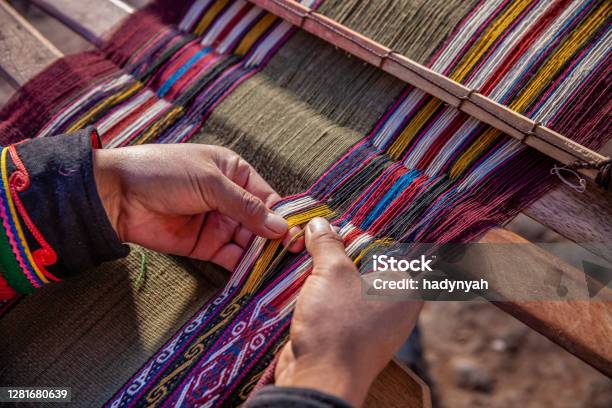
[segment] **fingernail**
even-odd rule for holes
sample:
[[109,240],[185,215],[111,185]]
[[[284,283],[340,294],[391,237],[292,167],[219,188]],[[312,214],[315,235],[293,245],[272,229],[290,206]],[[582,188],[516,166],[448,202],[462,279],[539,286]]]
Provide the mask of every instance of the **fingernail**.
[[288,224],[286,220],[282,217],[274,213],[267,213],[264,223],[265,227],[277,234],[283,234],[287,232],[288,228]]
[[331,226],[327,220],[323,218],[320,217],[316,217],[311,220],[308,224],[308,228],[311,233],[321,233],[328,232],[331,230]]

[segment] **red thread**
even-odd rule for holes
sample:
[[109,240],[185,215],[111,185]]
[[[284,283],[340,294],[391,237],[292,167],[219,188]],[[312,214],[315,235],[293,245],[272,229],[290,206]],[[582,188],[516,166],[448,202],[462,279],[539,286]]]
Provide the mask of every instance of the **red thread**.
[[21,160],[14,145],[8,147],[12,161],[18,169],[9,176],[9,185],[11,196],[20,215],[29,231],[41,247],[31,252],[35,263],[45,276],[54,281],[58,282],[61,280],[45,269],[45,267],[57,263],[57,254],[46,240],[32,221],[20,198],[18,193],[26,190],[30,185],[30,179],[29,174],[25,166]]

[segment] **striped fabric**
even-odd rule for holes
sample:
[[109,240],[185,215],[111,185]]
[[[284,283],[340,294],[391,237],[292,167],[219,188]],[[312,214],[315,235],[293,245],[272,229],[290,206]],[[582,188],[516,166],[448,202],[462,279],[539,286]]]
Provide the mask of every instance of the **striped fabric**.
[[[365,138],[351,148],[305,192],[284,199],[276,208],[292,225],[301,225],[319,215],[339,226],[349,254],[359,266],[364,252],[376,246],[387,246],[397,242],[435,242],[468,241],[511,217],[551,185],[544,178],[552,163],[508,137],[412,87],[407,87]],[[183,142],[189,139],[229,93],[262,69],[293,31],[290,26],[243,0],[196,0],[179,6],[167,0],[158,0],[159,6],[132,18],[104,50],[105,56],[82,54],[79,59],[88,65],[71,84],[53,84],[45,93],[43,114],[17,117],[11,123],[11,132],[0,127],[2,141],[30,132],[45,137],[95,124],[107,148],[148,142],[161,143]],[[430,67],[595,149],[611,134],[601,118],[609,112],[612,32],[608,21],[612,4],[605,0],[481,0],[469,12],[429,60]],[[286,256],[271,269],[281,243],[255,238],[225,288],[211,300],[138,370],[107,404],[113,407],[152,405],[175,406],[235,406],[243,402],[286,339],[296,295],[312,267],[307,253]]]
[[[161,25],[145,28],[152,36],[136,46],[134,51],[127,59],[123,68],[99,80],[97,84],[59,106],[50,121],[43,127],[37,136],[50,136],[74,131],[90,124],[96,125],[105,147],[116,147],[150,142],[157,143],[177,143],[186,141],[192,136],[213,109],[240,83],[262,69],[270,58],[287,39],[293,30],[292,26],[246,1],[199,0],[193,3],[177,27]],[[313,7],[316,0],[302,0],[304,6]]]
[[[369,136],[350,150],[306,192],[285,199],[276,208],[292,225],[302,225],[315,216],[326,217],[339,226],[349,254],[358,263],[364,252],[376,246],[385,246],[395,242],[446,242],[473,238],[511,214],[508,202],[512,196],[525,193],[528,188],[517,176],[518,171],[530,171],[539,165],[520,143],[448,106],[410,86],[381,120]],[[311,269],[311,260],[305,253],[287,257],[275,269],[267,270],[279,250],[279,243],[257,238],[251,245],[225,289],[185,325],[133,378],[109,403],[114,407],[140,403],[180,406],[184,404],[205,406],[234,405],[244,398],[285,338],[298,291]],[[603,1],[497,1],[482,1],[464,20],[429,63],[433,69],[482,92],[547,125],[553,126],[557,117],[572,109],[571,102],[610,62],[611,29],[606,23],[611,3]]]

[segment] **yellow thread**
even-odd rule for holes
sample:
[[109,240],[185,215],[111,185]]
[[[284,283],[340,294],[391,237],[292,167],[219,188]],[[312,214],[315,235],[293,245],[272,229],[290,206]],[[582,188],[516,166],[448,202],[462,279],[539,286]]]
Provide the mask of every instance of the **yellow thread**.
[[300,238],[304,236],[305,232],[303,229],[301,231],[290,239],[286,246],[285,245],[278,254],[267,267],[263,275],[263,276],[267,276],[268,273],[277,266],[288,251],[291,246]]
[[7,172],[6,156],[9,148],[4,148],[1,155],[0,164],[2,168],[2,181],[6,189],[6,195],[10,213],[13,220],[22,246],[29,262],[38,277],[45,283],[50,283],[44,275],[38,268],[37,265],[32,256],[24,234],[20,224],[19,220],[11,195],[9,187]]
[[[572,56],[578,50],[589,40],[593,33],[605,19],[608,14],[608,6],[604,5],[598,9],[588,18],[565,40],[561,46],[536,73],[514,101],[508,106],[515,111],[522,111],[530,105],[535,97],[541,93],[542,88],[547,85],[547,79],[552,78],[558,70],[562,68]],[[460,157],[453,165],[449,173],[450,177],[454,179],[460,176],[471,164],[476,159],[503,133],[494,128],[490,128],[481,136],[467,149],[462,153]]]
[[[275,240],[269,242],[264,249],[255,264],[240,293],[243,295],[250,293],[256,289],[266,276],[271,266],[274,262],[278,263],[284,254],[282,252],[277,258],[275,256],[281,244],[281,240]],[[303,212],[291,215],[287,217],[288,227],[290,229],[304,224],[316,217],[322,217],[329,218],[334,212],[326,205],[323,204],[316,207],[311,208]],[[291,240],[298,238],[302,234],[299,234]]]
[[323,204],[316,207],[311,208],[303,212],[291,215],[286,218],[290,228],[306,223],[312,219],[316,217],[320,217],[327,218],[333,215],[333,211],[327,205]]
[[144,85],[142,82],[137,81],[135,84],[117,94],[110,96],[92,108],[83,116],[76,122],[74,123],[68,128],[67,133],[73,132],[79,129],[84,128],[91,119],[97,114],[106,108],[113,105],[118,103],[130,96],[134,93],[140,90]]
[[282,242],[279,240],[275,240],[268,243],[256,262],[243,287],[240,293],[241,296],[250,293],[255,290],[255,289],[262,280],[264,276],[264,272],[269,264],[271,263],[274,255]]
[[422,129],[426,123],[441,104],[440,100],[436,99],[432,99],[422,108],[392,144],[387,151],[387,152],[392,159],[396,160],[400,158],[406,148],[418,132],[418,131]]
[[488,128],[483,135],[476,140],[462,153],[460,157],[453,165],[449,173],[450,179],[454,179],[463,173],[480,154],[502,133],[494,128]]
[[241,41],[239,45],[236,49],[235,54],[239,56],[244,56],[250,50],[254,43],[258,40],[261,35],[265,33],[276,20],[277,19],[275,15],[267,13],[249,32]]
[[467,58],[463,60],[459,66],[453,70],[451,78],[460,83],[469,73],[482,57],[486,53],[499,37],[516,19],[530,4],[532,0],[513,1],[511,6],[499,17],[495,21],[485,32],[471,48],[472,51],[467,54]]
[[194,30],[193,33],[197,35],[201,35],[209,26],[214,20],[220,12],[224,9],[227,4],[229,0],[217,0],[205,14],[200,21]]
[[367,247],[363,249],[355,259],[353,262],[355,265],[359,265],[365,255],[370,251],[377,246],[389,246],[396,242],[391,238],[385,237],[387,238],[384,238],[378,239],[370,243]]
[[606,17],[609,14],[608,7],[605,3],[583,22],[579,27],[572,31],[571,35],[566,39],[558,50],[546,62],[530,80],[529,84],[521,94],[510,106],[513,110],[520,111],[524,110],[541,91],[547,84],[546,80],[552,78],[558,70],[566,64],[569,58],[589,40],[595,30],[599,28],[600,24],[605,21]]
[[184,113],[184,109],[180,106],[176,106],[169,110],[162,118],[158,120],[148,129],[144,132],[138,140],[132,143],[136,145],[145,143],[156,136],[164,129],[171,124]]

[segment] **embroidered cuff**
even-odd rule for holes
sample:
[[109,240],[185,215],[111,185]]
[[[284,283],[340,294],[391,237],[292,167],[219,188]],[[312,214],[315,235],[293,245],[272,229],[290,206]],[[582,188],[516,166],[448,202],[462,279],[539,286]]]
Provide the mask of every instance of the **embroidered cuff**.
[[97,191],[94,177],[92,148],[100,147],[99,137],[92,127],[68,135],[30,140],[3,148],[0,158],[1,181],[0,186],[0,217],[4,231],[0,235],[0,261],[4,278],[0,280],[0,299],[9,297],[13,292],[30,293],[36,288],[53,281],[57,281],[88,269],[100,263],[127,255],[129,248],[120,242],[108,219]]

